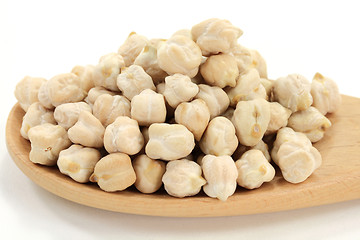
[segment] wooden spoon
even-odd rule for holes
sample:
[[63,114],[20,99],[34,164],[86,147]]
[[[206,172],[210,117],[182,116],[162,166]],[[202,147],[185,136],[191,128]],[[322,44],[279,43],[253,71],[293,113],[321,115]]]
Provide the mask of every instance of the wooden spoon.
[[46,167],[32,163],[29,159],[30,143],[20,136],[20,128],[24,112],[18,104],[14,106],[9,115],[6,128],[6,140],[9,153],[16,164],[25,174],[37,184],[52,193],[77,203],[93,207],[112,211],[145,215],[187,217],[225,216],[273,212],[327,204],[360,198],[360,99],[343,95],[343,100],[340,109],[335,113],[327,116],[333,124],[321,141],[314,145],[320,151],[323,159],[323,164],[315,173],[304,182],[299,184],[292,184],[285,181],[279,172],[271,182],[263,184],[258,190],[246,190],[238,187],[236,193],[225,202],[205,196],[203,193],[193,197],[181,198],[175,198],[168,195],[163,189],[154,194],[142,194],[133,187],[122,192],[110,193],[104,192],[95,184],[81,184],[60,173],[56,167]]

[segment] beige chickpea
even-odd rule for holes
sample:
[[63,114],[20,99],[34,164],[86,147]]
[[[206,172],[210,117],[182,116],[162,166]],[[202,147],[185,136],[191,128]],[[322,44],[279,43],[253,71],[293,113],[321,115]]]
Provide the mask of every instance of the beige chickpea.
[[14,94],[20,105],[22,109],[26,112],[32,103],[39,102],[38,95],[39,90],[42,84],[46,82],[47,80],[43,78],[34,77],[26,76],[21,81],[17,83]]
[[270,121],[270,107],[268,102],[263,99],[259,98],[254,100],[246,101],[240,101],[237,105],[233,115],[232,121],[235,127],[237,136],[241,144],[247,146],[253,146],[257,144],[262,139]]
[[270,107],[270,121],[268,125],[268,127],[265,133],[265,135],[273,134],[274,133],[281,128],[287,126],[289,118],[292,113],[291,110],[284,107],[280,104],[277,102],[271,102],[269,103]]
[[191,31],[193,39],[200,47],[203,55],[207,56],[211,54],[217,54],[220,52],[225,52],[229,50],[231,46],[235,45],[238,38],[243,34],[242,30],[232,25],[228,20],[224,20],[215,18],[211,18],[197,24],[192,27]]
[[252,64],[252,56],[250,50],[241,45],[236,43],[236,44],[231,47],[227,53],[231,55],[235,58],[238,68],[240,74],[249,69]]
[[125,153],[131,155],[137,154],[142,148],[144,144],[144,139],[139,127],[137,121],[126,116],[118,116],[114,122],[106,127],[104,138],[104,146],[108,153],[119,152]]
[[296,112],[291,115],[288,121],[288,126],[298,132],[302,132],[308,137],[311,142],[316,142],[322,139],[324,135],[326,130],[331,126],[330,120],[323,115],[314,107],[309,107],[308,109]]
[[161,69],[158,63],[157,54],[157,49],[155,46],[151,45],[146,45],[142,51],[136,58],[134,62],[135,65],[138,65],[142,67],[148,75],[150,75],[154,83],[157,84],[164,81],[165,77],[169,75],[165,72],[165,71]]
[[74,103],[65,103],[60,105],[55,108],[54,113],[54,117],[56,121],[59,125],[63,127],[67,130],[73,126],[78,120],[80,112],[82,111],[86,111],[91,113],[92,111],[91,107],[86,103],[84,102],[78,102]]
[[235,57],[229,54],[221,53],[223,54],[213,55],[206,59],[205,63],[200,66],[200,71],[206,83],[210,85],[217,86],[221,88],[228,86],[235,87],[237,77],[239,76],[239,72],[237,64]]
[[319,73],[316,73],[313,78],[311,85],[311,94],[313,98],[313,106],[319,110],[323,115],[334,112],[340,105],[341,101],[341,96],[337,84],[331,78],[325,77]]
[[98,97],[95,102],[93,108],[93,115],[100,120],[100,121],[105,127],[114,122],[117,117],[122,116],[126,116],[130,117],[130,110],[131,106],[130,102],[126,97],[118,95],[112,96],[108,94],[103,94]]
[[259,74],[261,78],[267,78],[268,76],[267,71],[267,67],[265,59],[263,58],[257,50],[251,49],[250,50],[252,61],[252,63],[250,67],[252,67],[258,70]]
[[136,175],[135,187],[142,193],[153,193],[157,191],[161,187],[162,183],[162,178],[165,172],[165,163],[159,160],[154,160],[148,157],[144,154],[143,154],[136,157],[133,162],[133,167],[135,171]]
[[157,49],[160,49],[158,48],[168,40],[161,38],[153,38],[149,40],[149,45],[153,46]]
[[132,166],[131,160],[129,156],[123,153],[110,153],[110,154],[100,159],[95,166],[94,172],[90,177],[90,181],[96,182],[103,191],[110,192],[121,191],[127,188],[135,183],[136,179],[136,175],[134,170]]
[[74,144],[67,149],[60,151],[59,157],[57,161],[57,165],[61,173],[67,175],[77,182],[84,183],[88,182],[90,177],[94,170],[96,163],[100,160],[101,156],[100,152],[96,149],[92,148],[84,147],[83,146]]
[[112,96],[116,95],[116,93],[102,87],[94,87],[90,89],[87,96],[84,100],[92,107],[93,106],[95,102],[98,97],[104,94],[108,94]]
[[233,159],[229,156],[221,156],[205,155],[201,161],[201,165],[204,177],[208,183],[203,186],[204,193],[210,197],[219,199],[222,201],[226,201],[229,196],[233,195],[236,189],[238,173],[237,168]]
[[202,99],[196,99],[191,102],[184,102],[178,105],[175,111],[175,120],[176,122],[185,126],[192,132],[196,140],[199,142],[209,122],[210,118],[210,112],[206,104]]
[[192,37],[191,30],[189,29],[181,29],[172,34],[172,36],[180,35],[183,36],[190,38],[188,39],[192,39]]
[[163,95],[163,94],[165,90],[165,82],[162,82],[156,85],[156,91],[161,94]]
[[81,83],[80,78],[76,75],[72,73],[66,73],[60,74],[55,76],[48,81],[43,83],[39,90],[38,95],[39,100],[42,105],[48,108],[56,107],[64,103],[74,102],[78,102],[84,99],[87,93],[81,88]]
[[155,86],[150,76],[146,73],[142,67],[135,65],[131,65],[130,67],[126,68],[123,69],[117,79],[117,85],[121,91],[122,91],[124,96],[128,98],[131,101],[134,96],[140,94],[143,90],[148,89],[150,89],[154,91],[156,90]]
[[144,146],[148,143],[149,139],[149,131],[148,127],[142,127],[141,130],[141,132],[144,138]]
[[209,154],[217,156],[226,155],[232,155],[236,149],[238,145],[238,140],[235,133],[235,128],[230,120],[221,116],[219,116],[212,119],[209,123],[204,134],[199,143],[200,148],[204,154]]
[[264,78],[260,78],[260,82],[261,84],[265,89],[267,97],[267,99],[271,99],[272,94],[272,90],[274,83],[274,81],[269,79]]
[[249,189],[253,189],[258,188],[265,182],[270,182],[274,178],[275,174],[275,169],[268,161],[260,150],[252,149],[254,150],[249,150],[242,155],[242,157],[235,162],[238,171],[238,175],[237,182],[239,186]]
[[290,109],[293,113],[294,112],[307,109],[313,103],[313,99],[310,93],[311,85],[309,81],[303,76],[299,74],[291,74],[287,76],[279,78],[274,82],[273,91],[274,97],[274,101],[278,102],[285,107]]
[[258,71],[253,68],[243,72],[238,78],[236,84],[237,85],[233,88],[227,88],[226,91],[228,96],[230,100],[230,106],[231,106],[235,107],[238,102],[241,101],[245,101],[252,100],[257,98],[261,98],[266,99],[266,96],[267,97],[265,88],[262,85],[260,81],[260,77]]
[[272,150],[271,155],[273,160],[279,167],[285,180],[292,183],[299,183],[304,181],[321,165],[322,159],[320,154],[318,150],[312,146],[311,142],[304,133],[296,132],[290,128],[286,127],[279,130]]
[[267,160],[269,162],[271,161],[271,157],[269,152],[269,148],[267,144],[262,140],[260,140],[256,145],[252,146],[247,146],[241,145],[239,144],[233,155],[232,154],[233,159],[237,159],[241,158],[244,153],[250,150],[257,150],[261,151],[264,156]]
[[198,45],[193,41],[187,37],[181,35],[177,35],[170,38],[165,42],[158,47],[157,55],[158,63],[161,69],[162,69],[170,75],[177,73],[180,73],[188,76],[192,78],[198,73],[198,69],[202,59],[201,51]]
[[110,53],[101,57],[98,63],[95,68],[94,73],[94,85],[99,87],[103,87],[112,91],[118,91],[117,80],[118,75],[120,74],[121,68],[125,67],[125,63],[123,57],[120,55],[116,53]]
[[131,117],[137,121],[140,126],[148,126],[154,123],[160,123],[165,122],[166,118],[166,108],[165,101],[163,95],[157,93],[150,89],[147,89],[142,91],[139,95],[134,96],[131,102]]
[[[170,119],[174,117],[174,113],[175,109],[171,107],[167,101],[165,101],[167,116],[167,117],[165,118]],[[159,83],[156,87],[157,94],[158,93],[164,95],[165,87],[165,82],[161,82],[163,83]]]
[[54,107],[51,102],[51,100],[49,96],[48,87],[47,88],[48,84],[46,80],[45,82],[43,82],[38,90],[38,101],[45,107],[49,109],[54,109]]
[[46,123],[56,124],[53,111],[50,110],[41,105],[39,102],[33,102],[29,107],[23,118],[20,131],[21,136],[26,139],[29,139],[28,134],[28,132],[32,127]]
[[194,135],[184,126],[180,124],[156,123],[149,126],[149,140],[145,148],[146,155],[153,159],[160,159],[169,161],[183,158],[187,156],[191,153],[195,146]]
[[218,87],[214,86],[209,86],[204,84],[200,84],[201,85],[198,85],[199,89],[199,93],[194,97],[197,99],[202,99],[207,105],[209,109],[210,113],[210,117],[211,119],[215,117],[224,113],[227,109],[230,103],[230,102],[229,98],[224,90]]
[[199,87],[194,83],[191,81],[190,77],[187,76],[182,74],[174,74],[174,75],[166,77],[165,80],[165,89],[163,93],[164,96],[169,105],[173,108],[176,108],[180,103],[190,101],[197,95],[199,91]]
[[193,196],[199,193],[203,185],[206,184],[206,180],[202,176],[202,171],[200,166],[196,162],[185,159],[175,160],[167,163],[166,168],[165,174],[163,175],[162,180],[164,184],[165,189],[169,195],[180,198],[189,196]]
[[69,139],[66,131],[63,127],[49,123],[38,125],[33,127],[28,131],[28,135],[31,145],[31,149],[29,154],[29,158],[32,162],[43,165],[51,166],[55,165],[59,155],[60,151],[61,151],[67,148],[71,145],[71,141]]
[[73,143],[78,144],[89,147],[99,148],[103,146],[103,141],[105,129],[101,123],[91,112],[85,111],[81,111],[79,114],[78,121],[68,130],[68,134],[69,138]]
[[94,80],[94,76],[95,66],[93,65],[88,65],[84,66],[76,65],[71,71],[71,73],[73,73],[79,77],[80,79],[81,84],[81,88],[86,92],[89,92],[90,89],[94,87],[95,87]]
[[129,66],[133,64],[135,59],[149,42],[147,38],[134,32],[131,32],[128,37],[123,44],[119,47],[118,52],[123,58],[125,63],[125,66]]
[[276,138],[273,144],[273,147],[271,151],[271,157],[273,161],[277,164],[278,164],[279,160],[277,153],[281,145],[286,142],[299,142],[301,146],[302,145],[307,145],[311,144],[310,140],[307,138],[305,134],[296,132],[291,128],[289,127],[284,127],[280,129],[279,129],[276,135]]

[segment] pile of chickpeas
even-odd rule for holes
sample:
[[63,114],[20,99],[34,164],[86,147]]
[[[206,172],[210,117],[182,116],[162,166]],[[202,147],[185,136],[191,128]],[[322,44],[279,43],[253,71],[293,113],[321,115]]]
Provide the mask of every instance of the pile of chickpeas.
[[195,196],[202,190],[210,197],[224,201],[235,192],[237,187],[252,189],[258,188],[265,182],[271,181],[275,175],[274,163],[278,166],[284,179],[291,183],[302,183],[321,165],[322,159],[318,150],[311,145],[320,140],[331,123],[325,115],[335,111],[342,99],[335,81],[317,72],[311,82],[299,74],[290,74],[274,80],[268,80],[266,62],[258,52],[240,45],[237,41],[243,32],[226,20],[213,18],[199,23],[188,29],[177,31],[169,39],[150,39],[132,32],[116,52],[103,55],[96,65],[76,66],[68,73],[59,74],[48,80],[41,78],[27,76],[16,85],[15,96],[25,112],[20,134],[31,142],[30,160],[38,165],[57,166],[60,172],[80,183],[96,182],[102,190],[109,192],[121,191],[133,185],[142,193],[154,193],[163,186],[168,194],[175,197]]

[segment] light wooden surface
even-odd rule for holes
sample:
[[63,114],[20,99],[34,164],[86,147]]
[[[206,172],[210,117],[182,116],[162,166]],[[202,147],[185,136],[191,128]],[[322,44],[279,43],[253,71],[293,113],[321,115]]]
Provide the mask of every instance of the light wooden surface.
[[342,107],[334,114],[328,115],[333,125],[327,132],[324,138],[314,146],[321,152],[323,159],[323,165],[308,179],[302,183],[294,185],[283,180],[279,171],[272,182],[264,184],[261,188],[249,191],[238,187],[236,193],[225,202],[207,197],[203,193],[196,196],[181,199],[169,196],[163,191],[153,194],[142,194],[132,188],[122,192],[112,193],[107,193],[101,190],[94,184],[78,184],[68,177],[61,174],[55,167],[51,168],[33,164],[29,159],[30,143],[19,135],[19,131],[24,113],[17,103],[9,114],[6,130],[6,139],[9,152],[17,166],[31,179],[37,184],[50,192],[64,198],[84,205],[112,211],[146,215],[165,216],[188,217],[227,216],[273,212],[307,207],[327,204],[360,198],[360,99],[343,95]]

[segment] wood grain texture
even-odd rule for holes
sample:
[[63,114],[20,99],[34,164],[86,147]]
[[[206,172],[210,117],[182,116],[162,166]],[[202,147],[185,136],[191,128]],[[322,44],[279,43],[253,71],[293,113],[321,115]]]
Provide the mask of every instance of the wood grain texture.
[[24,113],[18,104],[15,105],[9,115],[6,128],[6,140],[9,153],[16,164],[25,174],[37,184],[52,193],[77,203],[93,207],[112,211],[136,214],[160,216],[191,217],[225,216],[263,213],[302,208],[338,202],[360,198],[360,99],[343,95],[342,105],[337,112],[327,116],[333,124],[321,141],[314,145],[320,151],[323,158],[323,165],[308,179],[302,183],[294,185],[283,180],[279,171],[272,182],[263,184],[258,190],[246,190],[238,187],[236,193],[225,202],[207,197],[203,193],[196,196],[181,199],[169,196],[163,190],[154,194],[142,194],[132,187],[122,192],[108,193],[100,190],[96,184],[81,184],[60,173],[55,167],[47,167],[38,165],[31,162],[28,157],[30,149],[30,143],[21,137],[19,131]]

